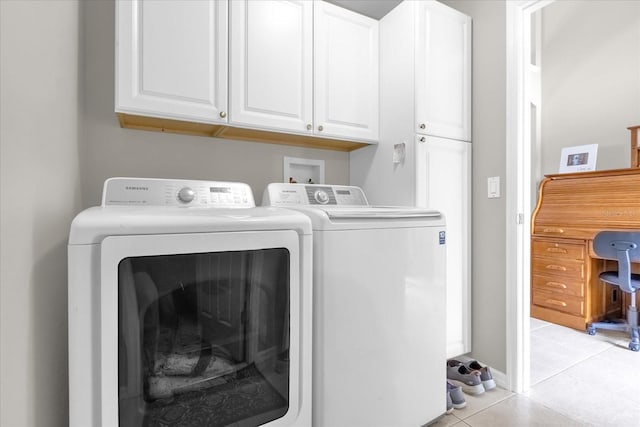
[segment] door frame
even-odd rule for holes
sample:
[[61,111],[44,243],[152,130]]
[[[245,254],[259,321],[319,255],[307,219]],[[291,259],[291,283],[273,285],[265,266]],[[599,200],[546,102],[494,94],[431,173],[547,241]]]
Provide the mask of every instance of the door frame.
[[514,392],[523,392],[529,389],[530,381],[530,243],[532,162],[531,119],[528,113],[529,93],[528,89],[527,66],[531,51],[531,15],[543,7],[553,2],[553,0],[519,0],[506,2],[506,50],[506,239],[506,365],[507,387]]

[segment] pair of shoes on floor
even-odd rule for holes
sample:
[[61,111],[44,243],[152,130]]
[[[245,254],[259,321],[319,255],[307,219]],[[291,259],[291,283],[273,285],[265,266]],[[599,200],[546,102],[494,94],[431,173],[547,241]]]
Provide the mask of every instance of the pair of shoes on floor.
[[447,409],[446,413],[449,414],[455,409],[463,409],[466,405],[466,401],[463,394],[461,386],[456,386],[447,381]]
[[460,385],[465,393],[476,395],[481,394],[486,390],[490,390],[496,387],[495,382],[492,377],[489,367],[484,367],[474,360],[465,363],[452,359],[447,361],[447,379],[452,381],[456,385]]
[[470,370],[460,362],[456,360],[447,360],[447,380],[456,386],[460,386],[465,393],[476,395],[484,393],[485,390],[481,380],[479,371],[472,371]]
[[474,360],[471,360],[464,365],[471,371],[479,371],[481,380],[485,390],[490,390],[496,387],[495,380],[494,382],[489,366],[483,366],[478,362]]

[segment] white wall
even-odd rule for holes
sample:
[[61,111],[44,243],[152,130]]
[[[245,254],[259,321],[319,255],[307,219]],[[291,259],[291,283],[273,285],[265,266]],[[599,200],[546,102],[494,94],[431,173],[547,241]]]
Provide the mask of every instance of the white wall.
[[72,1],[39,2],[12,0],[1,0],[0,5],[0,220],[0,425],[9,427],[20,426],[62,426],[67,423],[66,244],[69,222],[80,207],[79,187],[80,183],[78,151],[79,140],[78,131],[80,87],[78,62],[79,48],[79,3]]
[[557,173],[562,147],[587,144],[598,144],[597,170],[630,167],[630,134],[627,127],[640,125],[640,1],[609,0],[605,1],[558,1],[542,9],[542,174]]
[[282,180],[282,156],[324,159],[326,181],[341,184],[348,183],[348,153],[120,129],[113,110],[114,76],[114,0],[87,1],[73,0],[0,0],[0,335],[0,425],[8,427],[62,427],[68,425],[67,350],[67,267],[66,244],[71,219],[83,208],[98,204],[104,178],[120,175],[245,181],[252,186],[259,202],[266,183]]
[[472,356],[506,373],[506,295],[505,272],[506,206],[504,197],[495,199],[487,199],[487,177],[501,176],[501,194],[505,195],[506,151],[506,8],[504,0],[440,0],[444,3],[472,17],[473,21],[472,102],[472,179],[473,183],[472,202],[472,330]]

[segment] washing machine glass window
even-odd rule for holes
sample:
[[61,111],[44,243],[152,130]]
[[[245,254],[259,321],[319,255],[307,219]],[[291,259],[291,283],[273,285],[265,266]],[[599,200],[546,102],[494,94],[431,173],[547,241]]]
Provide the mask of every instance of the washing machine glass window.
[[[283,416],[288,411],[289,381],[289,252],[283,248],[260,250],[135,257],[124,258],[118,265],[118,305],[119,423],[123,426],[154,425],[172,425],[172,417],[180,411],[182,420],[192,419],[191,425],[201,425],[203,412],[208,414],[207,426],[225,426],[250,417],[258,426]],[[223,402],[212,409],[212,402]]]

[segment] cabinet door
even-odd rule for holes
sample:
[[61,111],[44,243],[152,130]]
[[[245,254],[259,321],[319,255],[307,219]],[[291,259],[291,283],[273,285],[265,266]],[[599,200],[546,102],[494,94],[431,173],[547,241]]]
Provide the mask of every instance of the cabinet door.
[[417,11],[416,16],[416,132],[418,133],[466,141],[471,141],[471,18],[437,1],[416,2]]
[[312,133],[312,55],[313,3],[305,1],[270,0],[235,0],[230,2],[230,120],[232,124],[254,127],[308,133]]
[[116,94],[115,111],[121,112],[211,123],[226,121],[227,91],[227,2],[212,0],[123,0],[116,2]]
[[378,21],[322,1],[316,1],[314,13],[314,57],[314,90],[315,110],[314,114],[315,134],[320,135],[368,140],[378,140]]
[[416,145],[416,205],[436,209],[444,213],[446,220],[446,282],[447,314],[446,318],[447,332],[447,357],[451,358],[469,352],[471,348],[471,321],[470,317],[471,291],[470,287],[471,245],[470,199],[471,181],[471,143],[418,135]]

